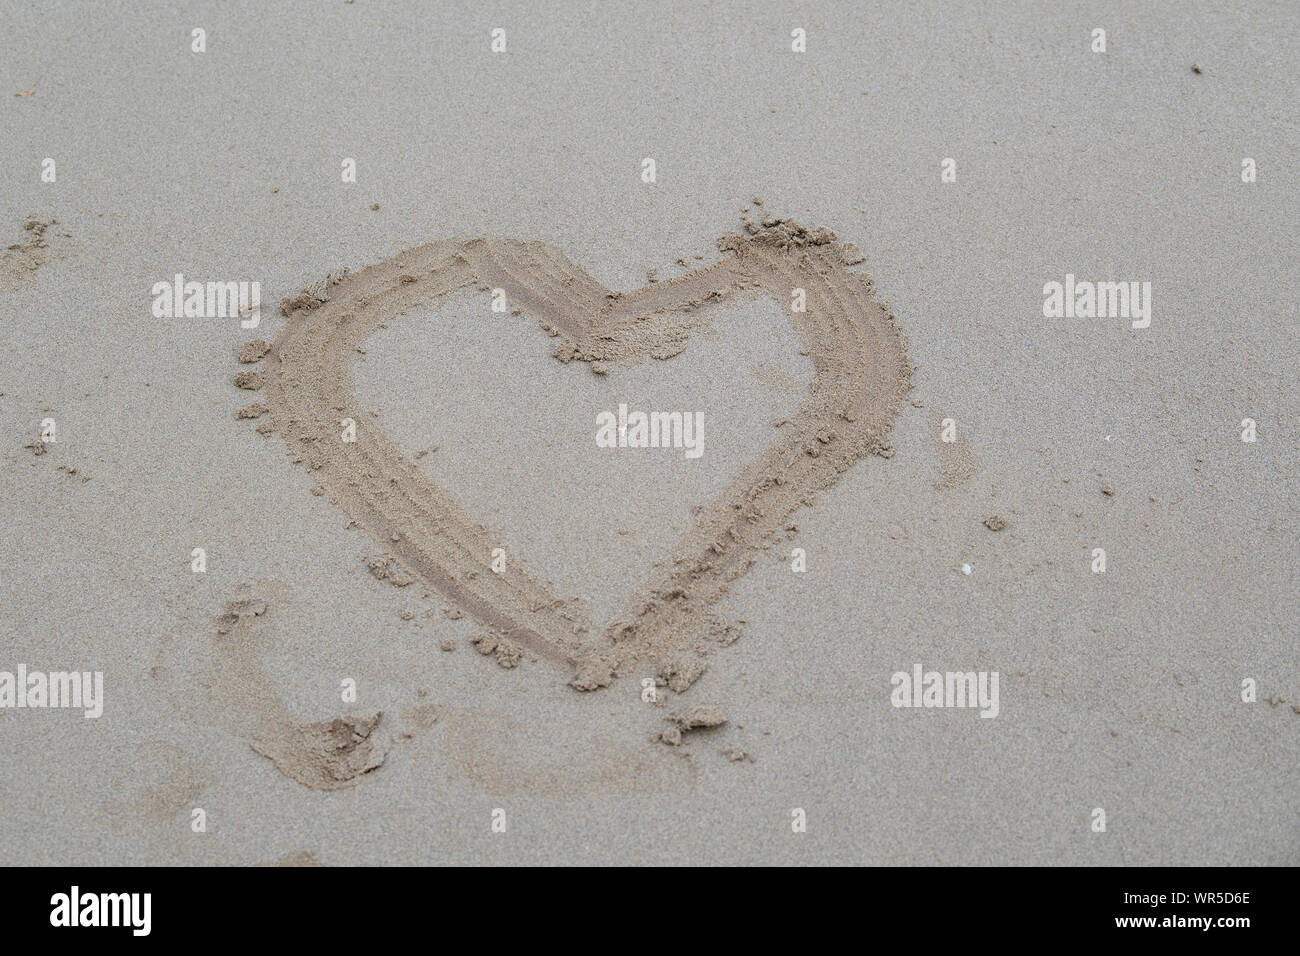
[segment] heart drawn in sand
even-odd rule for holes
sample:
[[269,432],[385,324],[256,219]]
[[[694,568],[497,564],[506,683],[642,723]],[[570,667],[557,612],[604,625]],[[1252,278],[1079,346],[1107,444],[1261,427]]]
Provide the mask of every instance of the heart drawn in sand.
[[[784,219],[717,240],[723,259],[706,268],[626,294],[611,293],[556,250],[537,242],[487,240],[430,242],[346,277],[315,296],[300,296],[265,360],[264,387],[273,426],[281,432],[295,461],[302,463],[331,496],[410,573],[469,613],[496,637],[575,670],[570,684],[585,691],[603,686],[641,662],[658,662],[680,644],[719,624],[712,611],[724,592],[790,524],[790,516],[858,460],[873,452],[888,455],[884,436],[909,385],[910,367],[891,312],[874,298],[871,279],[845,269],[856,257],[826,229],[808,230]],[[744,467],[676,545],[672,554],[630,597],[626,610],[615,622],[601,629],[515,561],[500,575],[491,570],[491,555],[500,540],[470,517],[358,410],[349,362],[374,330],[403,313],[468,287],[504,289],[512,307],[538,318],[543,329],[562,339],[554,354],[558,360],[610,363],[677,355],[714,310],[747,295],[769,294],[783,305],[813,362],[814,376],[795,416],[778,427],[772,444]],[[355,441],[342,440],[344,418],[355,421]]]

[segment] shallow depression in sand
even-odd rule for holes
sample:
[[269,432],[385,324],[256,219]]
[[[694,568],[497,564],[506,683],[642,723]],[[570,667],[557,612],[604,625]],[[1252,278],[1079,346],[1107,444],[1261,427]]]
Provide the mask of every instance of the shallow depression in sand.
[[[692,509],[709,503],[776,435],[775,422],[794,416],[813,376],[813,366],[780,306],[770,297],[755,297],[718,310],[685,351],[667,361],[645,360],[633,365],[612,364],[604,375],[594,374],[587,363],[558,364],[550,355],[557,341],[539,332],[534,316],[491,313],[488,293],[462,290],[432,306],[414,309],[371,336],[352,368],[360,407],[380,411],[378,421],[405,456],[441,485],[470,517],[498,534],[508,562],[521,561],[539,577],[553,581],[557,595],[582,598],[595,622],[607,625],[626,602],[629,592],[696,522]],[[703,454],[691,460],[675,448],[598,448],[595,439],[599,412],[616,412],[622,402],[632,411],[698,413],[703,418]]]

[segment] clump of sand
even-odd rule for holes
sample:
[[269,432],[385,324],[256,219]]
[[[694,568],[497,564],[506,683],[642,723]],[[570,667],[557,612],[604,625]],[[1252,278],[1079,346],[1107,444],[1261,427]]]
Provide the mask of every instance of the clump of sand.
[[384,581],[396,587],[408,587],[415,579],[397,561],[393,555],[373,555],[363,558],[368,570],[377,580]]
[[253,339],[243,345],[239,354],[238,361],[243,364],[251,364],[260,361],[271,349],[270,343],[262,339]]
[[716,728],[727,723],[727,719],[720,709],[714,706],[704,705],[696,705],[667,719],[673,724],[667,730],[655,735],[654,739],[670,746],[680,746],[683,741],[683,735],[696,730]]
[[278,769],[296,781],[314,789],[332,790],[354,785],[360,777],[373,771],[382,765],[389,749],[388,743],[379,741],[375,732],[382,720],[382,711],[368,717],[345,716],[322,722],[278,727],[275,733],[249,741],[255,751],[272,760]]
[[676,693],[683,693],[692,686],[707,669],[707,665],[704,661],[696,659],[690,660],[674,659],[660,664],[656,674],[657,681],[661,686],[665,684]]
[[329,300],[329,289],[341,283],[348,274],[348,269],[344,268],[329,273],[324,277],[312,283],[293,296],[281,298],[280,312],[287,317],[297,310],[313,310]]
[[520,663],[522,655],[520,648],[512,642],[486,632],[478,635],[471,639],[479,654],[486,656],[495,654],[497,664],[506,669],[513,669]]

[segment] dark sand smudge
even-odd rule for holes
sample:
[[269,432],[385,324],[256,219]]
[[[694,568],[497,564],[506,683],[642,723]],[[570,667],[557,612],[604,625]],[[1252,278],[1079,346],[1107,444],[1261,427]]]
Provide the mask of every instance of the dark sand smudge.
[[293,867],[320,867],[325,865],[309,849],[286,854],[273,862],[258,864],[258,866]]
[[31,281],[38,269],[54,258],[46,233],[49,227],[58,223],[57,219],[42,221],[30,216],[24,221],[23,232],[18,242],[10,243],[0,256],[0,286],[9,291],[16,291]]

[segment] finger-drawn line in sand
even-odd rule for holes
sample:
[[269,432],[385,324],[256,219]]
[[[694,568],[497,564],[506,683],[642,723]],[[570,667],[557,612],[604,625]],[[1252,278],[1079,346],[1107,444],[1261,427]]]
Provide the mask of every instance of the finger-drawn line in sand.
[[[761,225],[746,220],[744,233],[719,238],[720,262],[628,294],[612,293],[549,245],[512,240],[433,241],[353,274],[331,279],[325,294],[287,302],[288,319],[264,361],[263,389],[273,425],[318,484],[410,572],[464,609],[495,634],[576,671],[570,683],[582,691],[604,686],[639,662],[656,662],[681,644],[721,625],[711,612],[724,592],[788,526],[790,515],[867,454],[890,452],[884,438],[911,379],[904,341],[887,306],[874,298],[871,279],[848,271],[844,263],[859,258],[827,229],[806,229],[788,220],[768,219]],[[544,330],[562,340],[553,354],[562,362],[614,363],[675,356],[713,312],[748,295],[768,294],[784,306],[813,363],[815,375],[796,415],[782,424],[771,446],[746,465],[719,496],[705,507],[671,554],[634,593],[624,614],[602,630],[516,561],[501,575],[489,566],[498,538],[472,519],[361,412],[349,366],[371,333],[397,316],[469,287],[504,289],[513,307],[537,318]],[[356,441],[341,441],[343,418],[355,421]],[[806,312],[793,311],[795,289],[803,289]]]
[[384,763],[393,739],[379,732],[383,715],[380,711],[370,716],[344,715],[323,722],[299,723],[285,709],[262,661],[260,623],[270,609],[267,601],[241,586],[240,597],[228,603],[224,612],[217,618],[216,671],[222,679],[208,682],[216,718],[247,739],[253,750],[268,759],[286,776],[311,789],[332,790],[353,786]]

